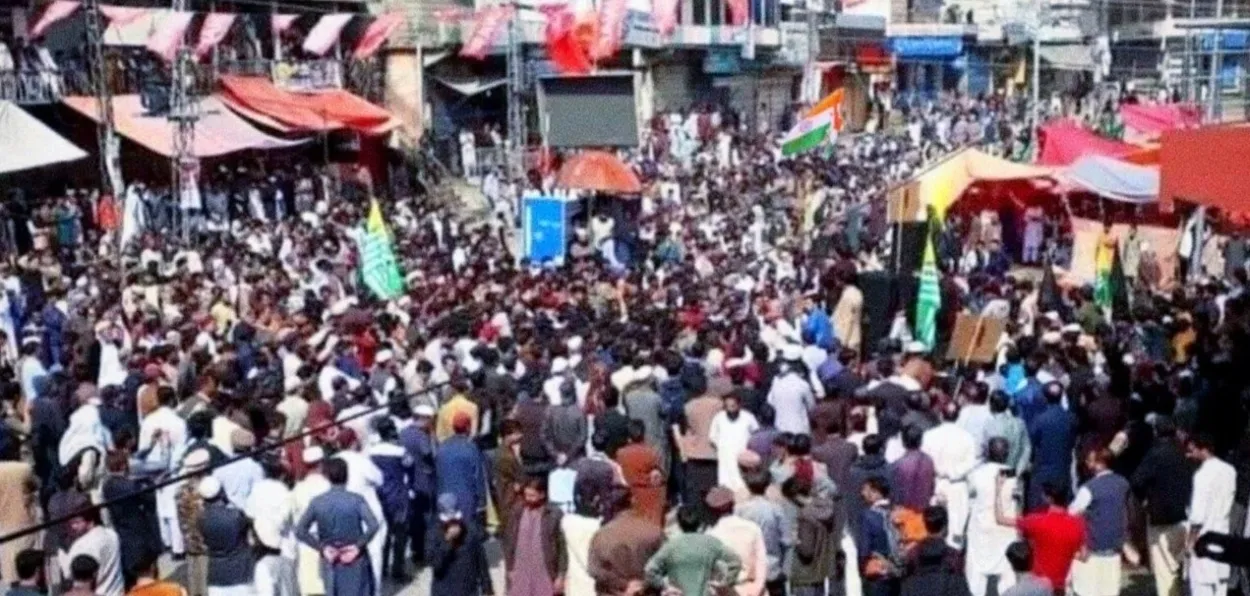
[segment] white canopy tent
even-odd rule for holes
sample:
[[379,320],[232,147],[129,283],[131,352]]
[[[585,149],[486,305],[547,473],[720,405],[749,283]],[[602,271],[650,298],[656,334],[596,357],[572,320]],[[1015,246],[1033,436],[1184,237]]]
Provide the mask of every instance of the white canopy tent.
[[30,169],[52,164],[78,160],[87,157],[87,153],[64,138],[12,102],[0,100],[0,174]]

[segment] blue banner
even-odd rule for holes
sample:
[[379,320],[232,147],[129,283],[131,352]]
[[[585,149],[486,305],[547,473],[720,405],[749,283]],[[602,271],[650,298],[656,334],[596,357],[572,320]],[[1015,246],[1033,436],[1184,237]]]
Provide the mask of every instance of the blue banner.
[[952,58],[963,54],[963,38],[956,37],[920,36],[922,37],[894,37],[890,39],[891,50],[898,58]]
[[556,260],[564,260],[566,248],[567,228],[565,214],[565,203],[561,199],[552,197],[528,197],[524,199],[523,214],[524,256],[534,262],[539,263]]
[[[1226,30],[1219,33],[1220,50],[1245,50],[1250,43],[1250,31],[1232,30]],[[1201,52],[1209,52],[1213,50],[1216,39],[1216,33],[1206,33],[1200,37]]]

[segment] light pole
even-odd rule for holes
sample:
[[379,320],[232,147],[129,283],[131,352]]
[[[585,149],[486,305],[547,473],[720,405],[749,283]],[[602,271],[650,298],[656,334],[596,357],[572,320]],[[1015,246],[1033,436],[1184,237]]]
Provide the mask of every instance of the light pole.
[[1210,70],[1208,80],[1209,94],[1207,109],[1207,121],[1212,122],[1219,118],[1218,107],[1220,82],[1219,78],[1222,65],[1221,40],[1223,29],[1219,27],[1218,21],[1223,18],[1224,0],[1216,0],[1216,14],[1217,26],[1212,41],[1213,45],[1210,63]]

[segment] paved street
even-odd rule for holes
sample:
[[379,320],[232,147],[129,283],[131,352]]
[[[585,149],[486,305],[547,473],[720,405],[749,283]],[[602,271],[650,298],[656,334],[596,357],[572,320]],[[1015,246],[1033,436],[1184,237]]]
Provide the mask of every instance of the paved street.
[[[384,582],[383,596],[431,596],[429,570],[425,569],[416,576],[415,580],[405,585],[401,585],[388,581]],[[1143,568],[1136,569],[1127,570],[1124,577],[1125,583],[1120,596],[1152,596],[1154,587],[1149,572]],[[495,588],[494,593],[498,596],[506,596],[504,589],[504,568],[498,541],[491,541],[487,546],[487,556],[491,563],[491,575]],[[182,577],[182,566],[170,570],[170,574],[175,580]],[[170,569],[167,559],[164,569]],[[590,596],[588,595],[566,595],[570,596]]]

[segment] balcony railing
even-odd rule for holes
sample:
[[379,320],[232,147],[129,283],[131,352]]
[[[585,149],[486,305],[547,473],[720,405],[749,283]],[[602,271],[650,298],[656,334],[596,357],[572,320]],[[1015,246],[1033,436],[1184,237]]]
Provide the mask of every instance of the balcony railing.
[[49,104],[59,101],[64,92],[64,85],[62,75],[57,72],[25,72],[5,71],[0,73],[0,98],[21,105]]

